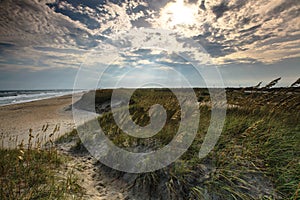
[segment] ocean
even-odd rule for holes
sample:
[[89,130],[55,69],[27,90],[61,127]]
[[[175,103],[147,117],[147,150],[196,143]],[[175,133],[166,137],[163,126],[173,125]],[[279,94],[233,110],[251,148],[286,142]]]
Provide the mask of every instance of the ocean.
[[4,90],[0,91],[0,106],[14,104],[28,102],[44,99],[61,96],[74,93],[73,92],[73,90],[9,90],[5,91]]

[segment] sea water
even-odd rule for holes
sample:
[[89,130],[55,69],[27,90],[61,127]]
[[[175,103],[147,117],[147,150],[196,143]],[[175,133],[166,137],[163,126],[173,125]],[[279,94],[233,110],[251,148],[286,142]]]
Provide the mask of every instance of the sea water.
[[34,101],[44,99],[61,96],[74,93],[73,92],[73,90],[5,90],[7,91],[4,90],[0,91],[0,106],[5,105],[7,105],[21,103]]

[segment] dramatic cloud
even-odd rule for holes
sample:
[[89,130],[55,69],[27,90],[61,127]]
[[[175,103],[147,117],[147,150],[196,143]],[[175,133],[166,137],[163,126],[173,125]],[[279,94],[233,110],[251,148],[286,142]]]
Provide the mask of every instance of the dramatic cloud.
[[[196,60],[200,60],[202,65],[215,65],[225,67],[229,65],[248,64],[258,66],[265,65],[271,67],[283,61],[300,58],[300,1],[290,0],[231,0],[142,0],[96,0],[24,0],[20,1],[2,0],[0,4],[0,72],[24,70],[33,71],[40,71],[52,69],[76,69],[84,62],[92,63],[97,61],[87,58],[92,50],[100,51],[106,42],[110,46],[127,46],[131,50],[122,52],[118,55],[119,59],[114,65],[118,70],[126,65],[135,68],[145,68],[152,62],[165,65],[157,68],[167,72],[169,67],[186,66],[184,62],[180,61],[171,54],[165,55],[161,52],[142,48],[141,44],[145,46],[151,46],[148,39],[143,37],[140,33],[152,29],[152,33],[148,33],[148,38],[167,39],[164,44],[172,47],[175,53],[181,53]],[[164,29],[174,33],[173,36],[159,36]],[[110,55],[103,61],[103,65],[117,55]],[[193,45],[188,39],[192,39],[198,45]],[[124,37],[115,39],[116,35]],[[204,49],[196,47],[200,44]]]
[[[188,36],[192,37],[203,45],[206,50],[215,58],[215,63],[220,64],[229,63],[233,61],[238,62],[242,60],[249,59],[249,63],[254,61],[268,63],[276,62],[288,58],[299,56],[300,49],[300,45],[299,41],[300,37],[299,31],[300,23],[300,2],[292,0],[279,0],[259,1],[251,0],[243,1],[239,0],[233,1],[200,1],[196,4],[189,4],[179,0],[175,2],[171,2],[164,8],[160,12],[160,17],[157,19],[150,19],[153,23],[155,27],[166,27],[180,32]],[[185,8],[177,13],[181,12],[182,16],[186,16],[185,23],[176,24],[176,17],[170,17],[170,20],[165,20],[166,13],[173,15],[169,10],[170,5],[175,12],[179,8]],[[287,41],[294,41],[292,48],[287,47]],[[190,10],[190,15],[184,15],[184,9]],[[195,10],[200,4],[200,7],[197,14],[193,14]]]

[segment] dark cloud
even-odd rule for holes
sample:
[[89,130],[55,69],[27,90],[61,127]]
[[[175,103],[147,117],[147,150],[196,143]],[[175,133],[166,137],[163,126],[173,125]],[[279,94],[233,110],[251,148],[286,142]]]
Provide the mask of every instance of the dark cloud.
[[142,17],[136,20],[132,21],[131,22],[134,27],[144,27],[148,28],[151,27],[151,22],[150,24],[147,20],[147,17]]
[[97,7],[101,7],[103,5],[107,3],[107,0],[83,0],[85,1],[79,0],[57,0],[56,2],[52,3],[45,3],[49,6],[56,6],[62,2],[66,2],[70,4],[74,7],[82,6],[86,6],[93,9]]
[[75,53],[80,54],[84,53],[84,51],[77,49],[60,48],[49,47],[39,46],[38,46],[34,46],[33,49],[40,51],[46,52],[61,53]]
[[241,24],[246,25],[250,23],[251,22],[251,18],[247,17],[243,17],[241,20]]
[[[149,13],[147,12],[152,6],[155,7],[159,5],[159,3],[154,1],[145,2],[151,5],[149,7],[145,6],[146,4],[128,2],[124,0],[96,1],[89,0],[85,1],[76,1],[69,0],[65,1],[58,1],[54,3],[48,3],[46,4],[56,12],[66,16],[75,21],[79,21],[83,24],[89,29],[93,30],[98,29],[104,24],[106,24],[106,21],[113,21],[123,17],[121,13],[117,12],[111,13],[107,10],[105,6],[110,6],[108,5],[114,4],[124,8],[126,13],[130,17],[134,17],[131,20],[132,25],[136,27],[149,27],[152,25],[145,19],[149,18]],[[107,33],[107,30],[102,30],[103,35]],[[140,15],[137,19],[133,16]],[[162,1],[160,6],[164,5]],[[102,20],[106,18],[108,20]]]
[[15,45],[10,43],[4,43],[0,42],[0,54],[4,53],[4,50],[8,48],[12,48],[16,46]]
[[211,34],[211,32],[206,32],[205,34],[196,36],[192,38],[199,43],[212,57],[218,57],[223,56],[234,52],[236,51],[232,48],[231,47],[228,41],[224,42],[225,40],[224,36],[214,37],[214,41],[210,41],[207,39]]
[[[256,30],[262,26],[262,24],[257,24],[259,25],[256,25],[252,27],[242,30],[239,31],[239,33],[252,32],[256,31]],[[244,20],[242,23],[245,24]]]
[[111,2],[120,6],[127,1],[125,0],[109,0],[109,2]]
[[151,24],[146,20],[149,18],[149,14],[146,12],[149,8],[143,5],[137,5],[136,7],[127,9],[127,12],[129,15],[138,13],[142,12],[143,14],[144,15],[140,17],[136,20],[132,20],[131,22],[134,27],[151,27]]
[[214,6],[212,7],[212,11],[216,16],[217,19],[223,16],[225,12],[229,11],[230,9],[227,2],[224,1],[219,4],[220,5]]
[[95,29],[100,28],[100,26],[99,22],[98,22],[89,15],[84,13],[75,12],[66,8],[60,8],[58,3],[53,3],[55,4],[48,4],[49,7],[54,9],[55,12],[60,13],[67,16],[73,20],[75,21],[79,21],[87,26],[87,28],[92,29],[92,30]]
[[252,0],[237,0],[237,2],[236,0],[232,6],[230,6],[230,10],[236,11],[237,12],[248,4]]
[[205,11],[206,11],[205,0],[202,0],[200,5],[199,8]]
[[90,49],[97,46],[99,44],[97,40],[93,39],[95,38],[89,34],[83,35],[79,35],[70,33],[72,34],[68,35],[75,40],[78,48],[85,49]]
[[185,0],[186,3],[194,4],[198,3],[198,0]]
[[[288,9],[294,6],[298,6],[300,5],[300,1],[290,0],[286,0],[284,1],[280,4],[276,6],[268,12],[269,15],[273,15],[272,16],[280,13],[287,10]],[[299,15],[299,8],[298,10],[297,15],[298,17]]]

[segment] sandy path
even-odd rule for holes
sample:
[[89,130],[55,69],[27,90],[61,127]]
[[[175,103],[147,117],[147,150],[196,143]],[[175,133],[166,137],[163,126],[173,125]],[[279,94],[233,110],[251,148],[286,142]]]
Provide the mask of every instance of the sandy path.
[[73,154],[73,159],[67,163],[66,162],[66,167],[68,171],[72,171],[77,176],[80,186],[84,188],[85,192],[83,199],[96,200],[124,200],[129,199],[126,189],[126,184],[122,180],[110,178],[105,175],[105,172],[97,167],[97,160],[90,156],[74,156]]
[[[49,135],[53,132],[57,125],[57,130],[54,137],[58,137],[60,135],[72,130],[74,128],[74,124],[72,115],[72,111],[69,109],[65,110],[72,104],[72,95],[67,95],[59,97],[24,103],[10,105],[4,106],[0,106],[0,141],[1,139],[0,147],[7,148],[13,148],[23,140],[26,145],[29,137],[29,129],[32,129],[32,135],[34,136],[38,135],[40,141],[48,140]],[[47,126],[48,123],[48,127],[46,131],[42,131],[43,126]],[[81,94],[76,95],[76,99],[81,97]]]
[[124,180],[120,178],[116,177],[109,172],[107,172],[101,168],[102,165],[86,151],[76,150],[72,149],[76,144],[77,140],[77,136],[71,138],[66,142],[56,142],[55,144],[56,148],[60,154],[64,154],[68,156],[70,160],[64,164],[62,173],[66,174],[70,173],[75,175],[78,179],[78,183],[84,190],[84,194],[81,199],[98,200],[138,200],[128,192],[128,183]]

